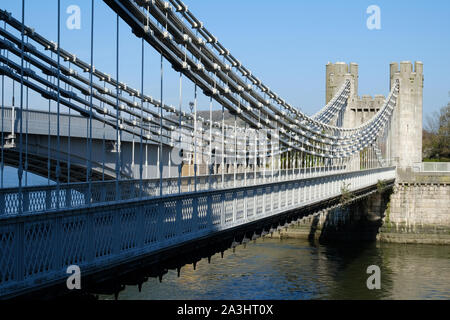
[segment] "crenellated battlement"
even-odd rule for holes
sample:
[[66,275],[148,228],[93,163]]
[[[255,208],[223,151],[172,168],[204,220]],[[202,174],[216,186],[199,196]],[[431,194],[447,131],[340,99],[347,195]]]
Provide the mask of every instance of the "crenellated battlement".
[[400,63],[400,68],[398,63],[397,62],[393,62],[390,64],[390,68],[391,74],[398,73],[410,73],[408,74],[414,73],[419,74],[423,74],[423,63],[420,61],[416,61],[414,64],[414,70],[411,61],[403,61],[401,62]]
[[342,85],[347,78],[353,82],[351,96],[357,95],[358,89],[358,64],[354,63],[350,63],[348,66],[345,62],[338,62],[334,63],[328,62],[326,66],[326,104],[330,101]]
[[[390,89],[397,80],[401,83],[396,106],[392,117],[388,143],[389,147],[389,157],[392,163],[400,167],[406,167],[422,161],[422,107],[424,78],[423,73],[423,63],[419,61],[404,61],[400,62],[391,62],[390,67]],[[332,63],[328,62],[326,66],[326,103],[332,99],[346,79],[352,82],[352,88],[349,96],[347,108],[344,115],[343,126],[348,128],[357,126],[369,120],[378,112],[385,102],[385,95],[379,95],[372,96],[366,95],[358,96],[358,64],[341,62]]]
[[375,111],[376,112],[382,107],[384,102],[385,102],[385,96],[383,95],[376,95],[373,97],[369,95],[364,95],[361,97],[357,97],[357,98],[351,108],[356,110],[357,111],[362,112],[367,111],[371,112]]
[[413,69],[413,64],[409,61],[402,61],[399,66],[398,62],[392,62],[390,65],[390,86],[392,86],[394,79],[403,79],[403,84],[412,87],[423,88],[423,79],[424,81],[423,72],[423,63],[420,61],[415,61]]

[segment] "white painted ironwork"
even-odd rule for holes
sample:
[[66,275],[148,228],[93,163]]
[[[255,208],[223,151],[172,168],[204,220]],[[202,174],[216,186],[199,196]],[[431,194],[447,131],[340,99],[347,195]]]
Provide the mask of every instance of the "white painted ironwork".
[[413,166],[414,171],[419,172],[450,172],[450,162],[421,162],[423,163],[418,163]]
[[[143,199],[133,199],[116,202],[112,201],[80,209],[54,210],[47,211],[43,214],[26,214],[0,217],[0,297],[14,294],[43,284],[58,281],[67,277],[66,268],[72,264],[77,264],[87,273],[97,271],[110,265],[124,262],[155,251],[208,235],[291,210],[300,208],[340,195],[343,183],[348,184],[349,191],[354,191],[377,184],[380,180],[394,180],[396,168],[390,167],[312,177],[296,180],[269,183],[244,187],[206,191],[190,192],[183,194]],[[111,188],[106,190],[104,196],[114,199],[110,191],[114,190],[114,183]]]

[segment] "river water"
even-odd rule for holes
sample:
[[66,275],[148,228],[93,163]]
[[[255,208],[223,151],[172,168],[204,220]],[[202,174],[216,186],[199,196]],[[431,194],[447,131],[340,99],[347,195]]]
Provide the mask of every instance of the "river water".
[[[315,245],[305,240],[264,238],[236,248],[235,253],[231,250],[226,251],[223,260],[219,253],[212,257],[210,265],[206,258],[197,263],[197,269],[193,270],[193,264],[182,267],[180,279],[175,270],[170,270],[164,277],[161,284],[158,279],[150,278],[142,287],[141,293],[136,286],[128,286],[119,295],[119,299],[147,300],[168,299],[281,299],[450,299],[450,248],[446,246],[374,243],[361,245],[345,245],[333,246]],[[381,288],[369,290],[366,283],[371,274],[366,273],[369,265],[380,266]],[[115,299],[111,296],[100,296],[101,299]]]

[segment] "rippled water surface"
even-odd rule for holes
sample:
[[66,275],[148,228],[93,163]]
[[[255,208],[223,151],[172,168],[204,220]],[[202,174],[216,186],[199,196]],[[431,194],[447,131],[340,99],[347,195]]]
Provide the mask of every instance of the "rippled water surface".
[[[450,248],[445,246],[388,244],[382,244],[326,246],[312,244],[307,241],[290,239],[284,240],[265,238],[236,248],[235,253],[231,250],[226,251],[223,260],[219,253],[212,257],[210,265],[205,258],[197,263],[197,269],[193,271],[193,264],[182,267],[180,279],[174,269],[164,276],[162,283],[157,279],[152,278],[142,286],[142,293],[134,286],[128,286],[119,294],[119,299],[339,299],[450,299]],[[381,270],[381,290],[368,290],[366,284],[367,279],[370,275],[365,272],[369,265],[378,265]],[[112,296],[102,296],[101,299],[112,299]]]

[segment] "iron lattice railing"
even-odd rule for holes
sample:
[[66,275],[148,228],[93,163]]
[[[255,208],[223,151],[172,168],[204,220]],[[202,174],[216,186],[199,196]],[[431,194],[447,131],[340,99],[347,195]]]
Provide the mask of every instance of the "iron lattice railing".
[[46,211],[36,214],[6,215],[0,216],[0,297],[4,297],[65,280],[67,267],[74,264],[80,267],[84,275],[101,270],[111,265],[128,261],[168,247],[267,217],[272,216],[340,195],[343,183],[352,191],[373,185],[379,181],[395,179],[395,168],[390,167],[325,175],[294,180],[268,183],[235,188],[195,192],[142,199],[126,200],[114,203],[101,203],[82,208]]

